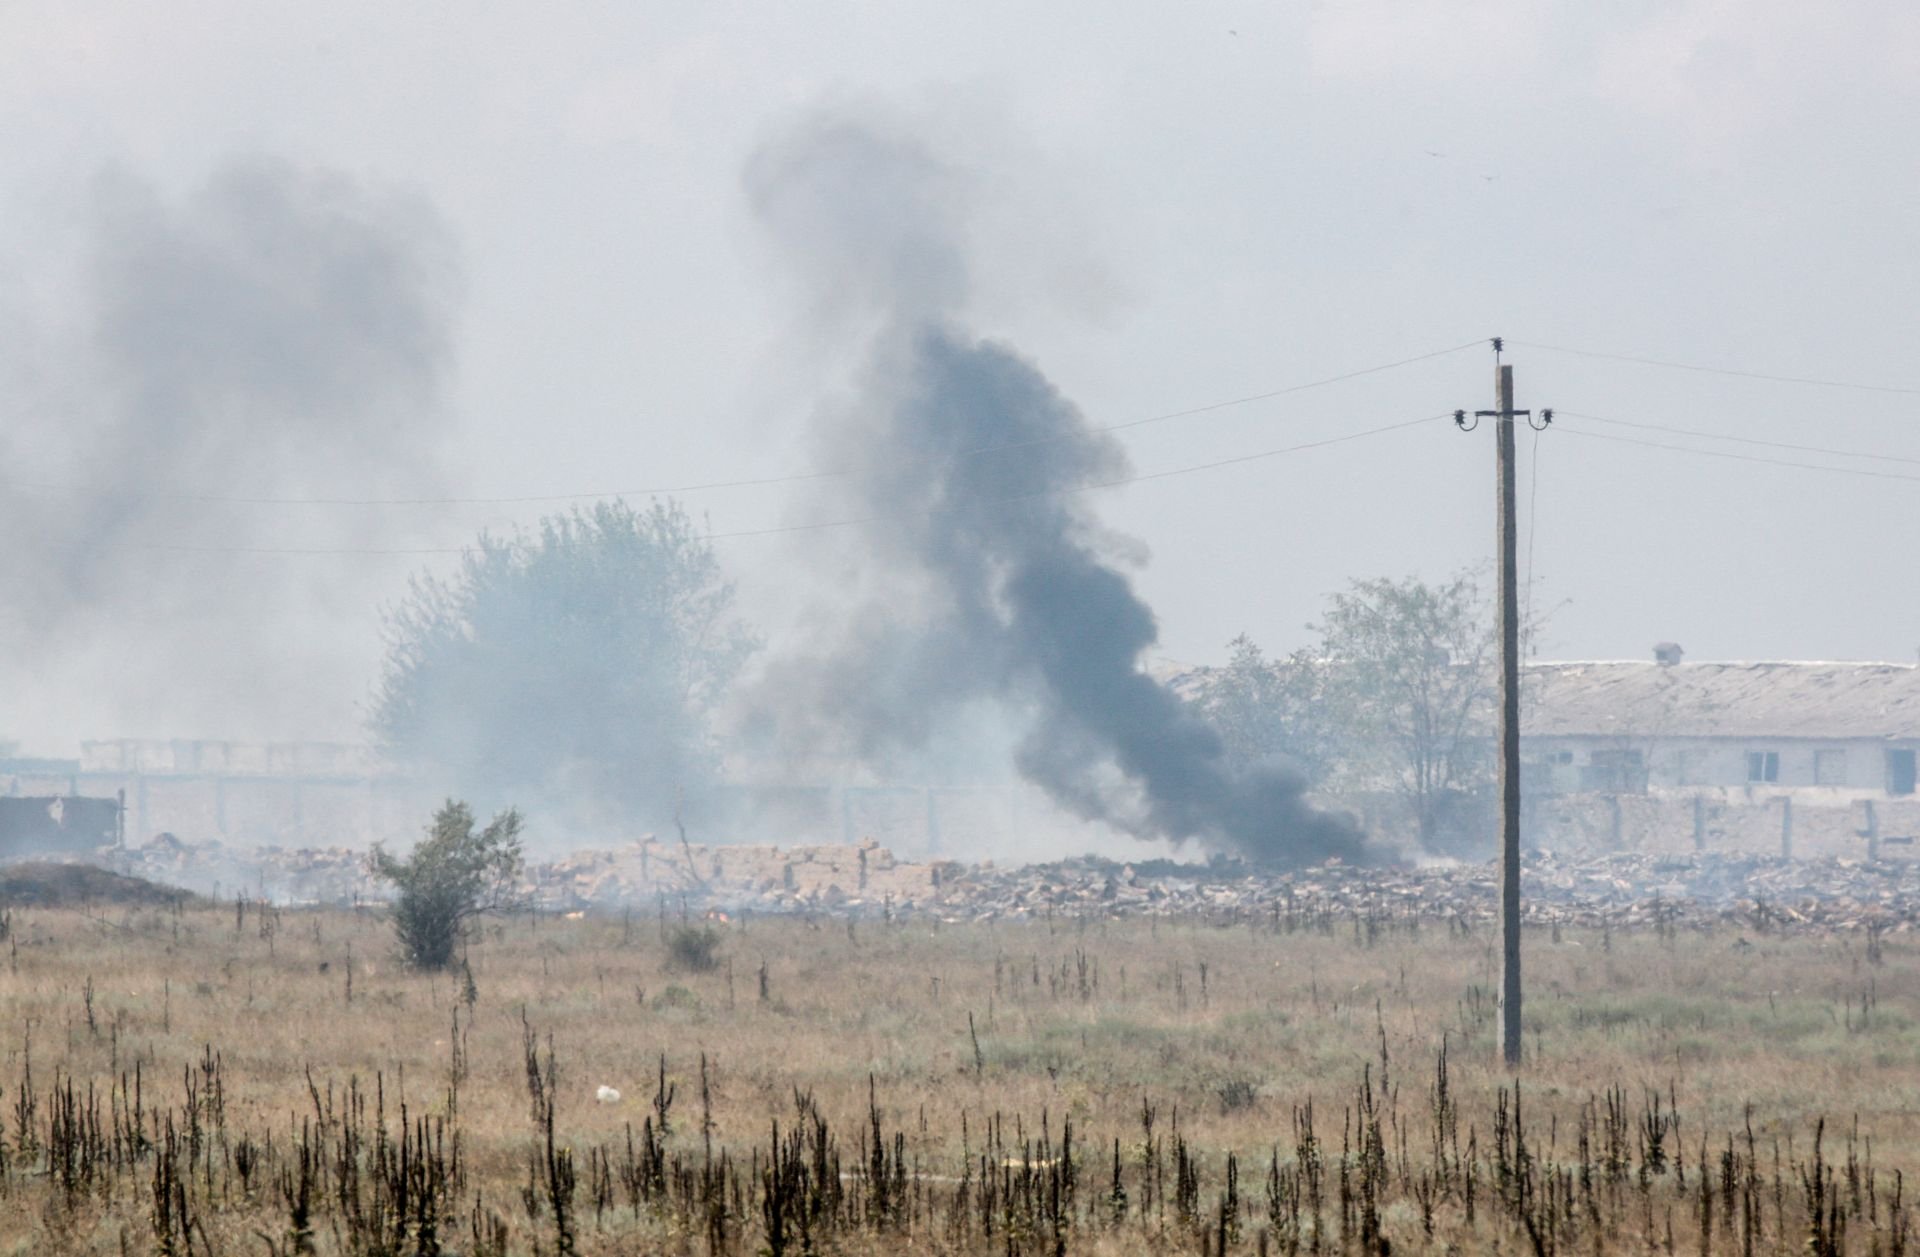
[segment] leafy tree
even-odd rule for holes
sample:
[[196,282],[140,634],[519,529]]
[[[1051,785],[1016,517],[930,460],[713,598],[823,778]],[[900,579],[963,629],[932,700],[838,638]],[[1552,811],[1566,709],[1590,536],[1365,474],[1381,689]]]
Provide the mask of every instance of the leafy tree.
[[1497,697],[1497,644],[1493,613],[1474,575],[1464,573],[1432,586],[1413,578],[1361,580],[1329,598],[1324,620],[1313,628],[1320,634],[1318,704],[1339,747],[1342,783],[1355,788],[1389,790],[1402,796],[1414,816],[1421,845],[1431,847],[1444,828],[1449,809],[1466,792],[1485,784],[1491,778],[1493,722]]
[[479,914],[511,907],[519,902],[518,880],[523,864],[520,814],[511,808],[495,816],[485,828],[476,832],[474,816],[466,803],[449,800],[436,814],[426,836],[403,861],[376,845],[370,857],[375,874],[393,883],[400,893],[394,907],[395,929],[405,955],[412,964],[425,969],[444,969],[452,963],[467,922]]
[[1268,659],[1257,644],[1244,634],[1230,642],[1228,664],[1202,672],[1192,699],[1221,736],[1230,761],[1241,770],[1275,759],[1289,764],[1312,783],[1325,778],[1334,752],[1319,705],[1322,673],[1308,651],[1286,659]]
[[396,758],[439,772],[464,794],[491,800],[513,797],[607,805],[659,822],[684,794],[696,797],[718,770],[718,758],[709,722],[713,706],[755,645],[751,636],[731,619],[732,592],[708,543],[679,504],[656,502],[642,511],[616,500],[542,519],[536,528],[502,538],[483,534],[452,577],[416,576],[405,599],[386,615],[387,659],[369,721],[377,737]]

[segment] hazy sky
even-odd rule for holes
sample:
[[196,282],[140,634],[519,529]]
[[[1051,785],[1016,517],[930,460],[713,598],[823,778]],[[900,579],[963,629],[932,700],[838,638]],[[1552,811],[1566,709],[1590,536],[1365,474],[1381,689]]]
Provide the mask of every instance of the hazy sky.
[[[746,205],[741,170],[764,137],[823,106],[914,130],[956,170],[976,248],[975,324],[1029,356],[1100,425],[1273,391],[1503,333],[1525,405],[1558,407],[1565,425],[1521,446],[1540,609],[1554,608],[1544,655],[1641,658],[1655,640],[1678,639],[1694,658],[1913,658],[1920,644],[1918,363],[1920,10],[1890,3],[1428,4],[567,4],[177,3],[0,5],[0,440],[16,590],[91,544],[125,551],[63,616],[5,613],[0,733],[52,753],[103,736],[353,737],[378,656],[376,609],[422,557],[233,554],[226,548],[448,547],[556,503],[370,507],[183,503],[75,537],[70,521],[138,492],[317,497],[565,495],[773,476],[812,469],[809,412],[844,381]],[[1148,551],[1137,580],[1161,617],[1164,654],[1205,663],[1243,630],[1278,651],[1303,644],[1325,593],[1358,576],[1447,573],[1490,557],[1492,439],[1438,422],[1329,447],[1101,492],[1100,515]],[[404,240],[408,262],[367,290],[404,302],[424,348],[364,398],[335,384],[286,400],[316,445],[155,452],[108,381],[116,288],[144,264],[102,270],[103,251],[155,236],[192,258],[249,229],[233,171],[267,170],[312,206],[274,220],[361,258]],[[1159,472],[1490,403],[1491,355],[1481,346],[1362,379],[1125,432],[1136,471]],[[834,577],[808,533],[720,540],[748,608],[776,640]],[[836,518],[830,480],[689,494],[719,533]],[[1527,342],[1889,387],[1875,392],[1747,380],[1565,355]],[[1602,424],[1587,416],[1883,455],[1875,462]],[[1598,434],[1875,471],[1843,475],[1596,440]],[[207,316],[236,336],[262,320],[246,305]],[[340,204],[389,235],[336,232]],[[327,450],[331,405],[357,408]],[[243,378],[222,403],[245,412],[256,394]]]

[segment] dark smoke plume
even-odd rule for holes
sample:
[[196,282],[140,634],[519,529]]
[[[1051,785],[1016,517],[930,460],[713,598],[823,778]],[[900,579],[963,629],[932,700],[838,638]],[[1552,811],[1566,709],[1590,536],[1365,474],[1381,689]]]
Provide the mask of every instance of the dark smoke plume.
[[824,722],[855,751],[871,759],[922,744],[981,704],[1010,710],[1023,724],[1016,760],[1020,772],[1071,812],[1144,838],[1190,839],[1278,864],[1362,855],[1361,838],[1347,822],[1309,807],[1298,779],[1279,771],[1234,775],[1216,733],[1141,669],[1157,635],[1156,621],[1115,559],[1121,543],[1100,529],[1080,490],[1127,474],[1126,456],[1013,349],[970,334],[959,321],[969,279],[960,181],[915,141],[843,119],[819,118],[761,151],[747,173],[755,210],[805,267],[819,321],[867,345],[853,403],[829,417],[826,459],[851,471],[852,514],[868,518],[862,549],[881,590],[824,658],[792,661],[773,676],[785,709],[804,713],[806,739],[818,743]]
[[363,689],[367,663],[340,643],[342,623],[372,619],[367,561],[235,556],[230,549],[391,544],[419,519],[365,508],[266,504],[246,498],[365,497],[430,490],[439,478],[439,394],[448,368],[455,273],[449,237],[436,213],[408,197],[375,193],[343,177],[262,158],[228,162],[186,196],[169,196],[130,172],[107,174],[94,183],[67,282],[68,309],[30,309],[18,316],[38,337],[30,353],[8,345],[0,369],[31,387],[12,392],[10,477],[27,483],[0,507],[0,522],[15,540],[3,560],[13,614],[0,632],[10,657],[64,697],[41,702],[43,710],[86,710],[157,731],[225,734],[268,707],[281,737],[310,731],[308,703],[351,708],[339,695]]

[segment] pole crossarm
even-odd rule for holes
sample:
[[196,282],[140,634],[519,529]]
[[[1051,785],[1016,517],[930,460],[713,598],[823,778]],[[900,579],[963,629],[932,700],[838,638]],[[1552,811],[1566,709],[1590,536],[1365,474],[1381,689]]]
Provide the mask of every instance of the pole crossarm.
[[1543,431],[1553,423],[1554,413],[1553,408],[1543,408],[1539,416],[1539,423],[1534,423],[1533,412],[1529,409],[1500,410],[1496,409],[1481,409],[1472,411],[1473,423],[1467,423],[1468,411],[1457,408],[1453,416],[1457,427],[1464,431],[1473,431],[1481,418],[1527,419],[1529,427],[1536,431]]

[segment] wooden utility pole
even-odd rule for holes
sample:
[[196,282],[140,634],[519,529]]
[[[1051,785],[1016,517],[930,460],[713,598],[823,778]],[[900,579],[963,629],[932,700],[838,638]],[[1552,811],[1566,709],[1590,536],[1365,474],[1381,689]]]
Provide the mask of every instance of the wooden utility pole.
[[[1513,366],[1499,362],[1502,340],[1493,338],[1496,361],[1496,408],[1473,411],[1474,423],[1469,425],[1465,411],[1455,411],[1456,424],[1469,432],[1484,417],[1496,422],[1497,475],[1496,480],[1497,545],[1499,569],[1498,611],[1501,645],[1498,735],[1499,744],[1501,933],[1502,937],[1502,1054],[1508,1067],[1519,1066],[1522,1053],[1522,987],[1520,913],[1520,830],[1521,810],[1519,624],[1516,503],[1515,417],[1526,418],[1533,427],[1531,411],[1515,409]],[[1539,429],[1551,423],[1552,411],[1543,409]]]

